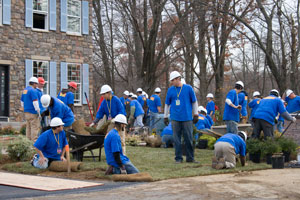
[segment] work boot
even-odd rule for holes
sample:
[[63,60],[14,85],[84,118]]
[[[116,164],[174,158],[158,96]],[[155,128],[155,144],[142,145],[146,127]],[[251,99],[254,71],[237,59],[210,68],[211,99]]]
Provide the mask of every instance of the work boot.
[[221,158],[218,160],[218,164],[216,165],[216,169],[221,169],[225,168],[225,159],[224,158]]
[[216,169],[216,165],[218,164],[218,161],[216,157],[214,157],[216,156],[212,157],[212,168]]

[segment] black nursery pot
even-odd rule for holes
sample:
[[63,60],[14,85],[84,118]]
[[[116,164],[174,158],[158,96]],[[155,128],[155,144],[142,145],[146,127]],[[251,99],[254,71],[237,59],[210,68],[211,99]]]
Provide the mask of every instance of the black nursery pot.
[[208,146],[208,140],[204,139],[200,139],[198,142],[197,147],[200,149],[206,149]]
[[267,154],[266,157],[266,163],[271,165],[272,163],[272,154]]
[[272,156],[272,168],[277,169],[282,169],[284,168],[284,164],[285,156]]
[[256,154],[251,153],[249,154],[249,158],[252,162],[256,163],[260,163],[260,159],[261,155],[260,153],[254,153]]
[[290,160],[290,152],[287,152],[283,151],[283,154],[285,158],[285,162],[289,162]]

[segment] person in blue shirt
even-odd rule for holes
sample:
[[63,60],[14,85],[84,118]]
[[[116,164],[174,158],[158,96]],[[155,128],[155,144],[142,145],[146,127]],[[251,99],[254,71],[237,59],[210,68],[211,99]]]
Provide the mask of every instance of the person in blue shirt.
[[109,169],[106,174],[110,174],[110,172],[114,174],[132,174],[139,173],[139,170],[131,163],[130,159],[123,154],[123,152],[119,132],[124,130],[126,128],[127,122],[126,116],[122,114],[118,114],[113,120],[114,124],[114,129],[111,130],[106,136],[104,142],[104,147],[105,151],[106,161],[109,166]]
[[31,77],[29,80],[29,86],[26,87],[23,91],[21,98],[21,105],[24,111],[26,123],[26,137],[30,140],[34,141],[37,139],[39,130],[40,130],[40,118],[39,120],[40,114],[40,110],[38,98],[38,91],[36,90],[38,83],[38,79],[35,77]]
[[56,117],[51,120],[50,125],[51,129],[48,130],[42,133],[34,144],[35,150],[36,150],[38,154],[34,156],[33,161],[32,159],[31,163],[34,167],[42,169],[46,169],[50,165],[52,161],[66,161],[65,156],[66,151],[70,148],[68,148],[68,143],[65,132],[63,129],[64,124],[60,118]]
[[245,91],[241,91],[238,95],[239,104],[241,107],[240,114],[241,118],[241,122],[242,124],[246,124],[247,122],[248,113],[247,112],[247,107],[248,95]]
[[249,119],[252,127],[254,127],[254,122],[252,120],[255,112],[258,107],[259,103],[261,99],[260,92],[256,91],[253,94],[253,98],[254,98],[248,105],[250,109],[251,107],[251,113]]
[[120,98],[120,102],[121,100],[123,107],[124,105],[125,112],[126,110],[126,103],[128,99],[129,93],[127,90],[123,92],[123,96],[121,97]]
[[131,98],[130,107],[130,111],[129,124],[134,127],[142,127],[144,126],[143,121],[144,114],[145,114],[143,109],[141,105],[137,100],[137,96],[136,95],[132,95]]
[[73,113],[75,114],[74,109],[74,93],[76,92],[77,88],[77,83],[75,82],[69,82],[68,85],[68,89],[62,89],[61,93],[60,91],[57,97],[59,99],[63,102],[65,103],[65,105],[69,106]]
[[143,90],[140,88],[138,88],[137,91],[137,101],[142,105],[140,106],[144,107],[144,104],[146,100],[145,96],[143,94]]
[[215,104],[213,100],[214,97],[212,93],[208,93],[206,97],[207,98],[207,102],[208,102],[206,106],[207,114],[208,115],[209,115],[212,119],[215,113]]
[[173,134],[172,125],[170,122],[169,125],[164,128],[160,136],[161,136],[162,142],[162,146],[163,148],[174,147],[174,139]]
[[149,127],[151,132],[153,128],[156,128],[155,124],[157,119],[158,119],[158,115],[161,111],[161,101],[160,97],[161,89],[158,87],[157,87],[154,92],[155,92],[147,101],[148,106],[149,110],[150,122]]
[[[45,81],[43,77],[38,77],[38,85],[36,89],[38,93],[38,102],[39,100],[40,113],[42,113],[46,110],[45,109],[42,105],[40,99],[43,94],[43,90],[45,83]],[[41,120],[42,130],[41,130],[42,132],[44,127],[45,128],[48,126],[47,121],[47,117],[43,117]]]
[[243,166],[245,166],[246,146],[247,134],[243,131],[239,131],[238,134],[227,133],[225,135],[218,139],[214,145],[214,153],[215,157],[212,158],[212,168],[219,169],[228,168],[226,169],[235,168],[236,164],[236,156],[240,154],[240,159],[242,167]]
[[207,110],[202,106],[199,106],[198,109],[198,113],[199,113],[198,117],[198,121],[195,125],[198,130],[206,129],[210,129],[209,122],[207,118],[206,119],[207,114]]
[[286,120],[295,122],[296,118],[291,116],[286,110],[282,101],[279,97],[279,92],[275,89],[270,90],[270,95],[262,99],[259,104],[258,108],[257,108],[253,117],[254,121],[254,127],[252,137],[255,138],[259,138],[260,136],[261,131],[263,131],[264,135],[264,139],[267,139],[267,137],[273,137],[274,127],[273,129],[275,118],[277,117],[278,113]]
[[286,109],[289,113],[293,113],[294,112],[300,111],[300,96],[296,96],[295,93],[291,90],[287,90],[286,92],[286,96],[285,100],[287,104]]
[[193,122],[195,125],[198,121],[198,105],[195,93],[193,89],[190,85],[186,84],[182,84],[181,80],[181,76],[179,72],[173,71],[170,75],[170,79],[172,86],[168,89],[165,102],[164,115],[164,121],[167,126],[169,122],[168,117],[170,110],[170,116],[172,123],[173,134],[175,146],[175,163],[183,163],[181,141],[182,136],[183,134],[186,151],[186,162],[195,163],[199,163],[194,160],[193,137]]
[[210,116],[211,115],[206,115],[206,120],[207,118],[208,122],[209,129],[211,129],[211,127],[214,123],[214,122]]
[[239,109],[241,109],[241,106],[239,105],[238,94],[239,93],[243,90],[244,86],[243,82],[241,81],[239,81],[235,83],[235,89],[230,90],[226,96],[225,105],[223,116],[223,120],[224,120],[227,127],[227,132],[229,133],[233,133],[237,134],[238,132],[238,123],[240,119],[239,114]]
[[42,117],[47,116],[50,114],[51,119],[58,117],[62,120],[66,129],[69,129],[74,122],[74,115],[70,108],[66,105],[60,100],[54,97],[50,97],[50,95],[43,95],[41,98],[41,102],[44,108],[48,108],[47,109],[42,115]]

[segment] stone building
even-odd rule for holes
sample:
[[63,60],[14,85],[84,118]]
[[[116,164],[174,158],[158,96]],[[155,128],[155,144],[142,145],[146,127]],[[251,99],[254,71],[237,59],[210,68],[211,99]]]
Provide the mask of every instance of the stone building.
[[44,94],[46,93],[56,97],[60,90],[67,87],[68,82],[74,81],[78,83],[78,90],[75,94],[75,113],[77,119],[81,117],[88,119],[89,115],[85,93],[90,97],[89,92],[92,91],[92,57],[93,53],[92,34],[92,0],[0,0],[0,117],[1,121],[9,120],[11,122],[24,120],[23,113],[20,109],[20,99],[23,89],[28,85],[28,81],[31,76],[43,77],[46,82],[44,89]]

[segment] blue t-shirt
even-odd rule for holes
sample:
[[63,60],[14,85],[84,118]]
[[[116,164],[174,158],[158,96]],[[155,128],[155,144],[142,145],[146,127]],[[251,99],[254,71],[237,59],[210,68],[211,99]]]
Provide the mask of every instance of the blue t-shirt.
[[36,88],[38,96],[39,107],[40,109],[40,113],[42,113],[46,110],[45,109],[42,105],[40,100],[42,95],[43,95],[43,91],[38,88]]
[[251,110],[251,114],[249,119],[251,120],[253,117],[256,110],[257,109],[261,99],[259,98],[255,98],[257,99],[254,99],[248,104],[249,108],[253,109]]
[[244,140],[238,135],[237,134],[227,133],[216,141],[216,143],[221,142],[227,142],[231,144],[234,147],[236,155],[240,154],[241,156],[245,156],[246,154],[246,144]]
[[69,91],[66,93],[64,93],[60,92],[57,97],[59,99],[64,103],[67,105],[72,104],[74,104],[74,96],[73,92]]
[[210,128],[208,120],[204,115],[200,114],[199,113],[198,120],[198,121],[195,125],[198,130],[204,129],[208,128],[208,129]]
[[144,111],[140,103],[136,100],[132,100],[130,103],[130,107],[133,107],[131,106],[135,107],[135,111],[134,116],[135,118],[140,115],[145,113],[144,112]]
[[[234,108],[226,103],[225,102],[225,106],[223,116],[223,120],[232,120],[238,122],[240,121],[239,113],[239,109]],[[236,106],[240,105],[239,104],[238,97],[237,93],[235,89],[233,89],[229,91],[226,97],[226,99],[230,99],[232,103]]]
[[62,121],[66,124],[70,122],[74,122],[74,115],[71,109],[60,100],[54,97],[50,97],[53,99],[53,105],[51,106],[49,106],[49,108],[51,119],[55,118],[53,117],[58,117],[62,119]]
[[286,100],[287,104],[286,110],[290,113],[292,113],[300,110],[300,96],[297,96],[293,99],[288,98],[290,97],[286,97],[285,102]]
[[44,157],[49,158],[56,160],[60,160],[61,154],[62,153],[58,154],[57,150],[58,148],[58,141],[59,143],[59,147],[61,150],[62,151],[65,146],[69,144],[68,143],[65,132],[64,130],[60,132],[54,136],[52,129],[49,129],[41,134],[34,144],[34,148],[35,147],[41,151],[43,152]]
[[97,119],[102,119],[105,114],[108,118],[110,115],[113,119],[116,115],[121,114],[122,114],[126,116],[125,109],[119,98],[115,96],[112,96],[111,100],[107,100],[105,99],[103,100],[99,109],[96,116]]
[[247,116],[247,100],[248,98],[243,91],[238,94],[239,105],[240,105],[242,106],[241,113],[242,116]]
[[130,161],[129,158],[124,155],[122,150],[121,141],[118,131],[116,129],[112,129],[106,136],[104,142],[104,146],[106,158],[107,164],[115,167],[119,167],[114,158],[113,153],[118,152],[120,152],[120,157],[122,164],[125,164]]
[[[197,101],[194,90],[193,89],[190,85],[185,84],[184,83],[182,87],[177,87],[173,86],[168,89],[167,95],[166,97],[165,104],[170,105],[170,116],[171,120],[180,121],[191,121],[193,118],[192,107],[192,103],[196,102]],[[179,99],[178,97],[179,94]],[[176,104],[177,101],[177,106]]]
[[286,110],[281,99],[273,95],[271,95],[269,96],[264,98],[260,101],[259,105],[254,114],[253,118],[257,119],[261,119],[264,120],[273,125],[275,124],[274,121],[279,112],[281,114],[285,112],[286,112]]
[[139,95],[141,96],[138,96],[137,101],[141,104],[142,108],[144,105],[144,101],[146,101],[146,97],[143,95]]
[[169,126],[166,126],[163,130],[161,134],[161,138],[162,137],[165,135],[173,135],[172,125],[171,121],[168,125]]
[[123,97],[121,97],[119,98],[121,102],[124,107],[125,110],[125,98]]
[[210,116],[210,114],[212,110],[214,115],[215,113],[215,105],[214,100],[213,102],[212,100],[208,102],[206,106],[208,116],[209,114]]
[[21,98],[21,100],[24,104],[24,112],[32,113],[33,114],[37,114],[37,112],[34,107],[33,105],[33,101],[38,101],[38,93],[36,89],[35,89],[31,86],[27,86],[23,91]]
[[147,100],[147,103],[150,111],[154,113],[158,113],[158,111],[157,107],[160,107],[161,105],[161,100],[159,96],[155,94],[154,94],[150,97],[151,98]]
[[210,116],[208,115],[206,115],[206,117],[208,121],[209,128],[210,130],[211,126],[215,123],[214,122]]

